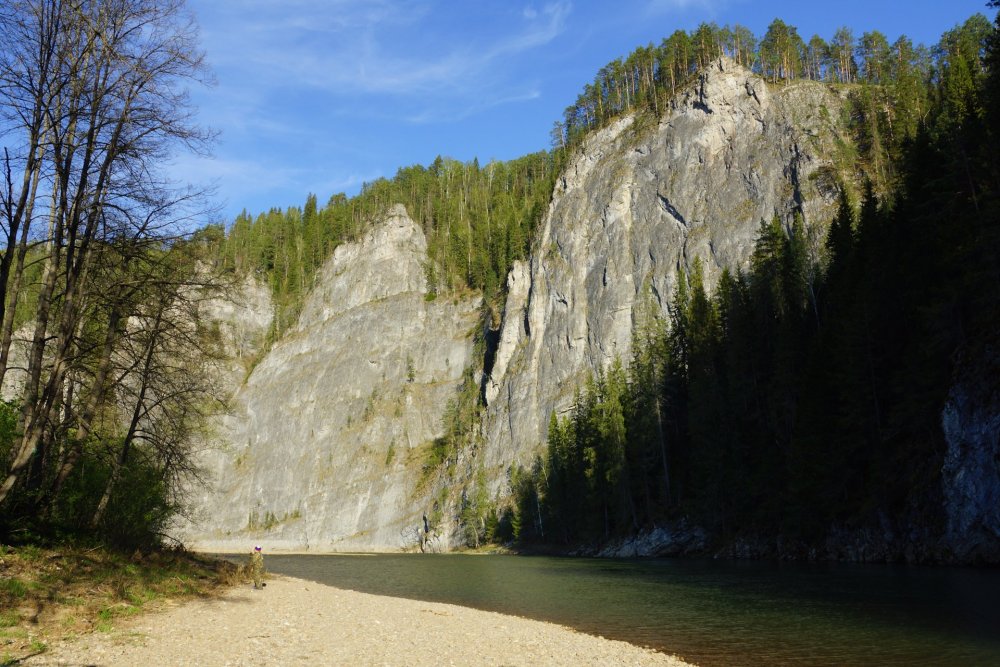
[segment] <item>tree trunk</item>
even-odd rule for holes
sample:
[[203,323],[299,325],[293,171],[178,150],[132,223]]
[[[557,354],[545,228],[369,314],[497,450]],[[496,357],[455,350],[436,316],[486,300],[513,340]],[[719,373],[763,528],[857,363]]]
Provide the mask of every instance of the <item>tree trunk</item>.
[[57,498],[70,474],[81,456],[83,447],[90,435],[98,407],[102,404],[110,370],[113,349],[118,337],[118,330],[121,316],[117,309],[111,313],[100,360],[91,391],[80,413],[76,433],[59,468],[50,490],[49,498],[52,502]]
[[125,464],[141,418],[144,413],[145,398],[149,385],[150,370],[161,330],[162,317],[165,306],[161,301],[157,312],[144,355],[142,371],[140,377],[140,389],[133,410],[129,425],[120,450],[113,464],[112,472],[90,523],[92,528],[96,528],[100,523],[105,512],[114,488],[120,479],[121,469]]
[[[0,384],[1,386],[8,370],[9,349],[12,342],[14,322],[22,285],[23,274],[28,245],[28,237],[38,183],[37,170],[25,211],[23,223],[20,225],[21,235],[17,243],[17,253],[13,271],[13,283],[8,282],[10,278],[9,267],[4,269],[3,284],[0,294],[6,296],[6,299],[0,298],[0,307],[3,313],[0,326]],[[8,250],[4,254],[4,261],[9,263],[8,257],[14,252],[14,231],[15,222],[11,221],[8,239]],[[40,159],[36,168],[40,170]]]
[[668,456],[667,445],[662,423],[660,400],[658,396],[654,396],[654,400],[657,429],[657,433],[660,446],[663,469],[666,501],[670,503],[670,482]]

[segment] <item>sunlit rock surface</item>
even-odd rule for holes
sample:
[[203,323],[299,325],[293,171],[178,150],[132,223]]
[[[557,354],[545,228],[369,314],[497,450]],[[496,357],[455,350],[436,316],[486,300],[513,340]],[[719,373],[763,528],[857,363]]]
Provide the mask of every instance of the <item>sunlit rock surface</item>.
[[[460,454],[440,522],[441,546],[453,545],[460,489],[483,470],[493,495],[504,494],[511,465],[526,464],[541,451],[550,414],[568,410],[576,387],[588,373],[607,366],[618,355],[627,364],[633,336],[646,320],[665,314],[680,271],[691,269],[699,257],[710,286],[724,270],[746,267],[761,221],[777,217],[788,227],[800,212],[817,246],[834,211],[843,100],[828,86],[808,81],[773,87],[724,58],[708,69],[660,115],[625,116],[592,135],[575,150],[557,184],[529,261],[512,266],[500,331],[493,332],[482,387],[486,403],[478,452]],[[258,361],[235,395],[233,412],[218,425],[222,447],[204,455],[213,485],[196,498],[196,522],[182,529],[184,538],[199,547],[244,549],[249,541],[264,538],[273,546],[322,550],[395,549],[413,546],[424,516],[440,497],[440,480],[422,484],[420,469],[431,441],[442,434],[442,416],[467,366],[482,370],[485,359],[472,357],[472,334],[477,324],[478,298],[446,296],[430,302],[425,297],[426,242],[420,229],[399,206],[359,243],[341,246],[317,277],[297,326]],[[650,541],[622,548],[656,552]]]
[[773,87],[728,59],[717,61],[655,121],[648,116],[626,116],[588,137],[574,153],[556,187],[528,268],[515,266],[508,281],[510,286],[494,368],[484,383],[489,404],[484,426],[487,464],[498,487],[503,483],[502,471],[515,461],[527,466],[544,441],[551,412],[564,413],[570,406],[574,390],[588,373],[607,367],[617,355],[627,365],[634,332],[654,314],[665,315],[679,273],[701,259],[709,286],[716,282],[723,269],[746,268],[761,221],[777,216],[788,227],[799,210],[816,247],[834,213],[837,177],[834,162],[841,134],[840,117],[843,100],[829,87],[811,81]]
[[272,548],[328,550],[394,550],[415,545],[423,514],[433,504],[430,485],[419,485],[428,444],[442,433],[442,414],[472,356],[471,330],[476,326],[480,298],[468,296],[427,299],[425,281],[426,241],[422,231],[399,205],[359,242],[342,245],[319,273],[296,328],[288,333],[257,363],[234,395],[232,412],[219,423],[218,439],[223,445],[204,454],[210,485],[198,491],[193,510],[194,521],[179,528],[187,544],[204,549],[246,549],[252,541],[264,541]]

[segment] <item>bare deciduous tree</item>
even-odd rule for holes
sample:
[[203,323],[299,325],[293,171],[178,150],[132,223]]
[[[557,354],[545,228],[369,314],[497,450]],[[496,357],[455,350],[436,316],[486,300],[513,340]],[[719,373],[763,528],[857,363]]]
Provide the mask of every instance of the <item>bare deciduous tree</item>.
[[[157,274],[143,267],[152,260],[171,262],[169,249],[201,202],[198,193],[178,188],[162,175],[164,161],[178,148],[200,151],[212,137],[194,123],[186,85],[206,78],[195,26],[178,0],[13,0],[0,11],[0,128],[4,141],[2,213],[6,245],[0,262],[0,281],[3,330],[0,345],[0,379],[6,371],[17,296],[25,289],[22,279],[28,253],[45,264],[36,295],[16,443],[0,491],[1,504],[34,464],[52,461],[53,479],[33,494],[35,505],[58,491],[110,401],[119,396],[122,378],[115,367],[116,353],[136,334],[129,325],[147,305],[148,282]],[[161,319],[184,316],[174,305],[166,304]],[[47,224],[44,232],[36,231],[42,219]],[[39,243],[36,251],[28,251],[33,240]]]

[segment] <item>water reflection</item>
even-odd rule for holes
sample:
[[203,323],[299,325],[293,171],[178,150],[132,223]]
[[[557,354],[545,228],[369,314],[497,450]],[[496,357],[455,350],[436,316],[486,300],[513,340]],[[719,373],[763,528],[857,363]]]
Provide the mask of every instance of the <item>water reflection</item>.
[[557,622],[586,632],[616,638],[674,653],[702,665],[915,665],[1000,665],[1000,571],[990,570],[830,564],[820,565],[676,560],[632,561],[474,555],[269,556],[267,563],[271,571],[369,593],[445,602]]

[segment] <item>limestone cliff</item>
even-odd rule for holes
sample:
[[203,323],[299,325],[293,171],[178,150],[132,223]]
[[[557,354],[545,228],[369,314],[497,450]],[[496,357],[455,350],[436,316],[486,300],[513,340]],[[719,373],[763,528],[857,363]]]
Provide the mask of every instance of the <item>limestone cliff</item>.
[[424,514],[442,508],[441,542],[451,544],[463,488],[483,469],[493,494],[503,494],[511,464],[526,463],[541,450],[550,413],[567,409],[580,380],[619,356],[627,362],[634,330],[647,317],[665,313],[679,273],[701,257],[710,283],[725,269],[745,266],[761,220],[777,216],[789,225],[797,212],[818,233],[833,215],[841,98],[824,85],[809,82],[773,87],[727,60],[721,60],[701,75],[660,118],[628,115],[589,137],[569,160],[538,232],[530,261],[515,263],[507,281],[507,300],[500,330],[484,338],[498,341],[482,384],[486,403],[478,451],[460,453],[452,486],[421,479],[429,443],[443,434],[442,417],[467,368],[481,368],[484,359],[474,359],[472,341],[480,300],[471,296],[425,297],[426,243],[421,229],[398,206],[358,243],[342,245],[317,277],[298,324],[263,357],[235,393],[232,412],[217,427],[223,445],[203,457],[212,484],[195,498],[196,521],[181,531],[188,542],[206,548],[245,548],[249,540],[264,540],[272,547],[330,550],[365,549],[394,550],[414,544]]
[[441,416],[472,357],[471,331],[476,324],[480,298],[465,295],[428,301],[425,282],[426,242],[422,231],[399,205],[358,243],[341,245],[316,278],[316,286],[304,306],[298,325],[263,356],[234,395],[232,412],[219,424],[217,437],[224,446],[206,451],[203,458],[210,483],[195,495],[192,523],[180,527],[181,538],[198,547],[212,549],[244,549],[251,540],[265,540],[270,547],[328,550],[396,550],[415,541],[422,513],[433,504],[430,485],[420,486],[424,447],[441,434]]
[[810,81],[775,87],[725,58],[715,63],[657,120],[627,116],[589,137],[570,160],[555,190],[529,265],[515,265],[508,280],[509,289],[495,363],[485,383],[488,409],[484,425],[487,468],[499,471],[516,461],[527,463],[543,443],[550,413],[568,410],[575,388],[586,374],[608,365],[618,355],[627,364],[634,328],[652,314],[665,315],[679,273],[701,257],[709,284],[725,269],[746,267],[761,220],[777,216],[789,226],[797,211],[817,239],[833,215],[836,179],[833,161],[844,128],[838,125],[843,100],[828,87]]

